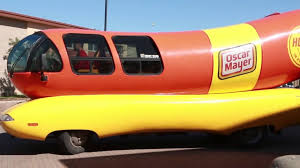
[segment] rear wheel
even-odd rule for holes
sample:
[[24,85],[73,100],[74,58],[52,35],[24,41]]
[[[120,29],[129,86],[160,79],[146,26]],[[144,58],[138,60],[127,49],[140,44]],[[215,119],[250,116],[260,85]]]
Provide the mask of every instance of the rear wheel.
[[60,133],[58,137],[58,139],[60,142],[62,151],[67,154],[78,154],[86,151],[87,146],[88,144],[88,140],[90,136],[90,133],[86,131],[65,131],[61,133]]
[[255,128],[250,128],[242,130],[239,131],[232,134],[231,138],[234,143],[239,145],[246,146],[253,146],[261,144],[265,138],[267,134],[267,130],[266,127],[253,127]]

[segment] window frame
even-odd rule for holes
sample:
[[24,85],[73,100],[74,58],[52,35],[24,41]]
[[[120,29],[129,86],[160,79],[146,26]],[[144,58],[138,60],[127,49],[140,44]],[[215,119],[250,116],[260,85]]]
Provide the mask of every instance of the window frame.
[[[112,53],[111,49],[109,45],[105,36],[98,34],[92,34],[74,33],[67,33],[62,36],[62,40],[63,40],[66,52],[66,54],[68,58],[70,67],[71,67],[73,73],[77,75],[85,75],[89,76],[91,75],[102,76],[106,76],[114,74],[116,68]],[[96,57],[98,58],[92,57],[85,57],[81,58],[79,57],[71,58],[68,53],[68,49],[65,43],[65,40],[64,40],[67,36],[71,36],[74,35],[81,36],[79,35],[88,36],[97,36],[103,38],[106,44],[106,45],[111,57]],[[92,73],[92,61],[103,61],[101,60],[108,61],[106,60],[112,61],[112,65],[113,67],[111,72],[109,73],[103,73],[95,74],[97,73]],[[89,61],[90,70],[89,73],[81,73],[76,71],[72,63],[72,61]],[[105,54],[104,48],[103,48],[100,50],[101,54]],[[89,49],[88,51],[90,51]]]
[[[144,35],[115,35],[111,37],[111,39],[117,52],[122,68],[123,72],[127,75],[134,76],[148,76],[159,75],[163,73],[164,71],[164,65],[162,57],[160,51],[157,46],[154,40],[150,36]],[[118,37],[145,37],[149,39],[152,44],[153,48],[156,50],[159,57],[160,58],[122,58],[119,54],[118,50],[117,49],[117,44],[113,41],[115,40],[113,39]],[[153,62],[159,61],[161,64],[161,71],[157,73],[146,73],[142,72],[142,61]],[[140,73],[130,73],[126,72],[124,68],[123,61],[139,61],[140,71]],[[140,49],[140,48],[137,43],[136,48],[137,46],[136,50],[139,57],[141,52]]]

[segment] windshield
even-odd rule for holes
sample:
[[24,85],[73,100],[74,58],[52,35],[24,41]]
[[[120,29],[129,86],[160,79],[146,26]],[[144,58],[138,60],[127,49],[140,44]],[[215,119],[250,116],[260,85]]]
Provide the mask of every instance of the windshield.
[[11,72],[12,68],[14,72],[25,72],[26,67],[30,49],[32,48],[35,43],[41,36],[40,34],[34,34],[25,38],[15,45],[10,53],[8,57],[7,64],[7,68],[8,72]]

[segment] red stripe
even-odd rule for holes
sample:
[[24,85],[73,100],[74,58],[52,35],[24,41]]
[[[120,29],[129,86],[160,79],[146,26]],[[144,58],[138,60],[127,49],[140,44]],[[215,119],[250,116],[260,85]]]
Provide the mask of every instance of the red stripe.
[[28,123],[28,126],[38,126],[38,123]]
[[272,88],[277,87],[288,82],[298,79],[300,77],[300,73],[299,69],[293,64],[289,56],[287,45],[288,45],[288,40],[289,32],[293,30],[296,26],[300,25],[300,10],[296,11],[290,12],[284,14],[276,15],[264,18],[260,20],[249,22],[257,31],[262,41],[262,64],[261,73],[257,83],[254,89],[261,89]]

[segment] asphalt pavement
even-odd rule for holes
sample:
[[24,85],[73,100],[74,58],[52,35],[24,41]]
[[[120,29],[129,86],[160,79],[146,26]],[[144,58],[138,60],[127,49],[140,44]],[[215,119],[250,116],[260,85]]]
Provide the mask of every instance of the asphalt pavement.
[[[69,168],[84,167],[108,167],[112,168],[116,167],[145,168],[159,167],[170,168],[197,168],[201,167],[206,168],[251,168],[267,168],[271,166],[272,160],[280,156],[290,155],[290,161],[295,155],[300,154],[300,127],[294,127],[283,130],[281,135],[273,135],[266,139],[265,143],[261,147],[255,148],[240,148],[224,142],[222,138],[208,135],[201,133],[158,134],[142,134],[107,138],[101,140],[97,146],[92,151],[76,155],[60,155],[55,140],[44,142],[26,140],[10,137],[0,126],[0,168],[13,167],[41,167],[45,168],[50,167],[65,167]],[[5,109],[18,102],[0,102],[0,111],[4,111]]]

